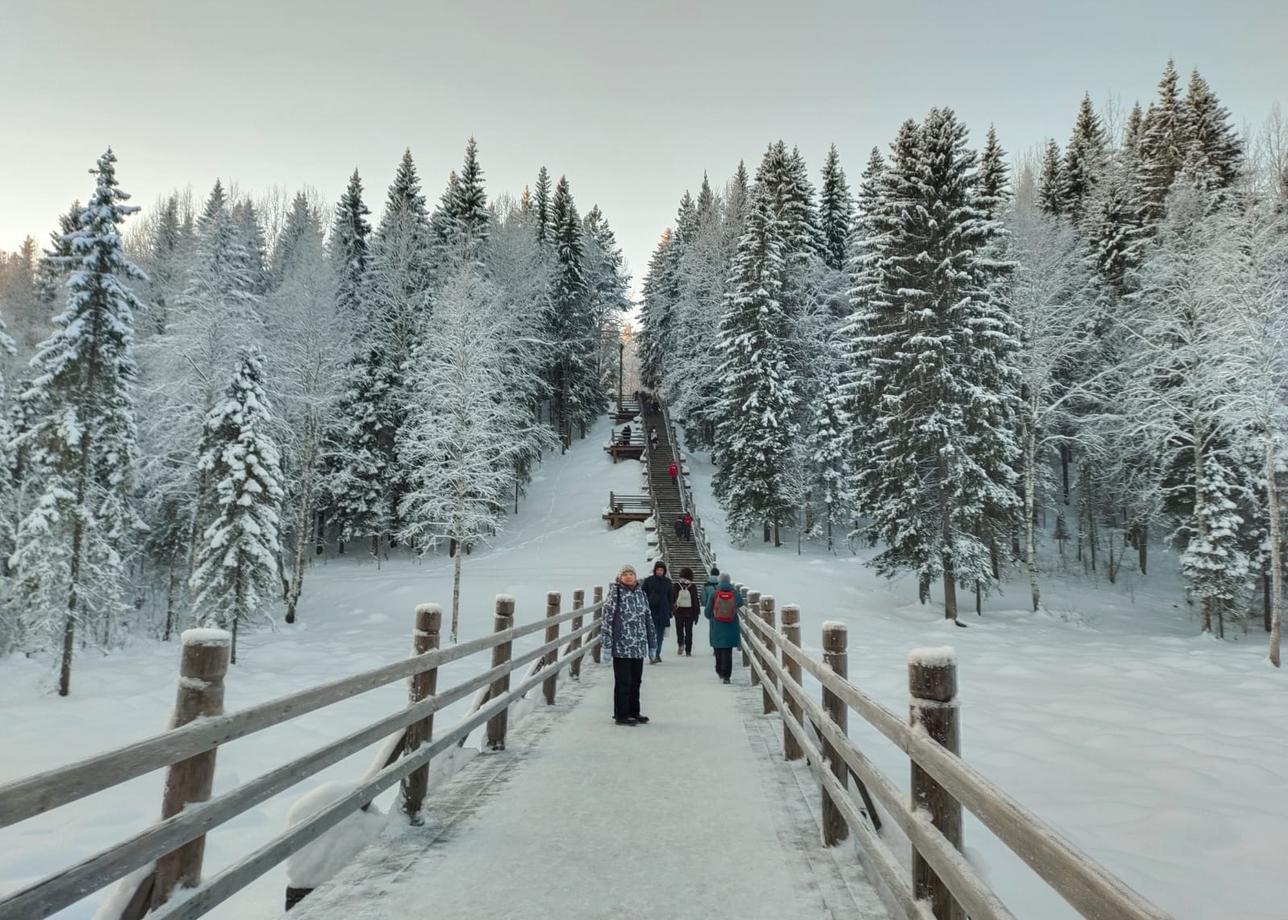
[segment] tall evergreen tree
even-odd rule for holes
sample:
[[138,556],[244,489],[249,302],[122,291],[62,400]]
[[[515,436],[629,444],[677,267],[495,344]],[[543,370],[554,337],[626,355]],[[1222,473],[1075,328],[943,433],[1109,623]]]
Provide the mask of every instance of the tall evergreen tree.
[[852,231],[854,218],[854,204],[844,172],[841,166],[836,146],[832,145],[825,160],[822,176],[822,187],[820,203],[820,221],[824,242],[824,262],[833,271],[842,271],[847,263],[849,238]]
[[1066,204],[1064,196],[1065,184],[1059,149],[1054,140],[1048,139],[1043,158],[1038,184],[1038,204],[1043,213],[1056,216],[1066,213]]
[[1185,160],[1186,142],[1181,102],[1178,92],[1178,76],[1173,62],[1170,58],[1158,85],[1158,99],[1146,112],[1140,143],[1140,156],[1145,210],[1147,221],[1154,224],[1162,214],[1164,201]]
[[1064,207],[1075,225],[1081,222],[1087,203],[1104,168],[1107,151],[1107,143],[1101,119],[1095,112],[1088,93],[1081,101],[1073,132],[1065,153],[1061,178],[1063,186],[1062,197]]
[[985,146],[980,156],[978,199],[990,219],[999,220],[1003,218],[1005,210],[1011,198],[1011,191],[1005,159],[1006,152],[1002,148],[997,138],[994,126],[990,125],[986,138]]
[[1186,96],[1181,107],[1181,120],[1186,141],[1185,157],[1182,167],[1193,184],[1211,190],[1228,189],[1237,181],[1243,161],[1242,145],[1236,133],[1230,124],[1228,111],[1219,101],[1204,78],[1195,69],[1191,75]]
[[129,196],[117,186],[114,155],[110,149],[97,161],[95,193],[77,216],[77,227],[66,240],[67,306],[56,322],[56,330],[35,355],[28,403],[33,410],[33,426],[23,434],[41,492],[19,526],[13,562],[18,577],[10,600],[22,606],[24,621],[52,637],[61,636],[59,695],[68,695],[77,628],[107,639],[124,608],[125,564],[137,527],[130,505],[137,452],[133,392],[137,374],[133,351],[133,314],[141,305],[124,281],[141,276],[123,254],[119,226],[136,208],[124,204]]
[[338,313],[354,326],[365,312],[363,288],[365,284],[369,261],[370,210],[364,202],[361,178],[355,169],[337,205],[328,245],[336,280],[336,301]]
[[556,187],[551,207],[553,258],[547,336],[554,347],[550,376],[551,390],[555,400],[557,429],[566,444],[570,440],[573,426],[578,426],[583,431],[602,410],[602,393],[595,366],[591,314],[591,298],[584,272],[581,223],[566,178],[562,175]]
[[549,243],[552,237],[551,190],[551,182],[547,168],[543,165],[539,170],[532,197],[533,203],[532,207],[534,232],[538,243],[544,246]]
[[235,664],[239,625],[262,613],[265,599],[274,592],[280,548],[279,515],[283,495],[278,449],[271,436],[270,404],[265,392],[262,355],[254,346],[243,349],[223,400],[207,415],[198,466],[213,488],[214,497],[204,524],[191,579],[194,612],[201,624],[232,629],[232,660]]

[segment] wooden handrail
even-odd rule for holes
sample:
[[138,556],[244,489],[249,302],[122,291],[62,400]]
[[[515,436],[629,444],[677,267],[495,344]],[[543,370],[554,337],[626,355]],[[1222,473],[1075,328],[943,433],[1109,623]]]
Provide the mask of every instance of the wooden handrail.
[[[818,662],[748,611],[740,619],[751,629],[744,634],[762,655],[766,647],[757,634],[790,658],[901,749],[1042,878],[1056,892],[1085,917],[1118,920],[1171,920],[1171,915],[1157,907],[1086,854],[959,757],[930,738],[924,731],[908,726],[892,712]],[[859,755],[846,761],[859,777],[876,792],[902,825],[909,815],[890,805],[890,785],[860,753],[847,737],[834,732],[827,740],[840,750]],[[945,863],[934,867],[951,889],[953,867]],[[966,904],[972,893],[959,883],[952,893]],[[933,827],[914,813],[911,818],[922,825],[919,837],[922,841]],[[932,864],[938,857],[933,842],[921,854]],[[816,728],[826,733],[828,723],[815,717]],[[753,667],[758,665],[756,654],[751,656]]]
[[69,868],[46,877],[0,900],[0,920],[17,920],[48,915],[197,838],[277,794],[387,736],[422,719],[488,685],[530,661],[540,659],[566,641],[590,633],[593,623],[569,634],[567,638],[545,644],[505,663],[319,748],[234,789],[203,802],[190,804],[184,811],[86,859]]
[[[286,695],[230,714],[203,719],[85,759],[0,786],[0,828],[15,823],[285,721],[366,692],[546,628],[550,624],[540,621],[388,664],[361,673]],[[559,623],[576,615],[570,611],[557,619]]]

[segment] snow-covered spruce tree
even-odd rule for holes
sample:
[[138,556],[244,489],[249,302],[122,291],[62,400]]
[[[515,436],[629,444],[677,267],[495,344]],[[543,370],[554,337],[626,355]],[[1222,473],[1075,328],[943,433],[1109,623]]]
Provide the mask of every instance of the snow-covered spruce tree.
[[1011,187],[1008,169],[1005,162],[1006,153],[1000,144],[993,125],[990,125],[986,138],[985,145],[980,155],[978,175],[978,199],[981,207],[990,219],[997,220],[1004,219],[1007,206],[1011,199]]
[[133,352],[133,314],[140,304],[124,282],[141,276],[123,254],[118,226],[136,209],[123,203],[129,197],[117,186],[114,155],[110,149],[97,161],[95,193],[78,215],[78,226],[67,238],[67,307],[55,321],[56,330],[35,355],[28,400],[34,421],[21,437],[28,447],[31,472],[42,488],[19,526],[11,563],[16,572],[8,603],[17,607],[24,633],[42,647],[62,639],[58,694],[68,695],[77,629],[109,643],[125,609],[126,561],[139,527],[130,507],[137,450],[133,390],[137,375]]
[[645,337],[641,354],[641,378],[646,387],[656,390],[663,386],[667,347],[675,321],[676,288],[675,279],[676,260],[672,250],[677,249],[674,231],[669,227],[664,229],[658,244],[651,256],[642,287],[643,298],[642,323]]
[[1239,137],[1229,122],[1229,112],[1219,101],[1204,78],[1195,69],[1191,74],[1186,95],[1181,106],[1181,121],[1186,142],[1185,157],[1181,167],[1193,184],[1213,191],[1227,189],[1234,185],[1243,166],[1243,149]]
[[415,165],[409,150],[404,153],[387,196],[386,206],[370,248],[368,273],[364,277],[363,309],[354,324],[356,347],[339,413],[348,424],[337,438],[330,467],[338,473],[328,478],[334,515],[342,541],[369,538],[372,555],[379,561],[384,540],[396,527],[396,511],[406,480],[396,458],[397,431],[407,409],[404,370],[428,312],[432,251],[428,216]]
[[1054,140],[1048,139],[1043,158],[1038,183],[1038,200],[1040,208],[1044,213],[1054,216],[1066,213],[1066,203],[1064,197],[1065,184],[1059,149]]
[[632,307],[628,297],[629,275],[625,270],[624,259],[614,233],[597,204],[583,217],[583,257],[590,300],[590,319],[595,351],[595,372],[602,391],[613,387],[616,377],[622,315]]
[[273,420],[264,386],[263,357],[254,346],[243,349],[223,400],[208,413],[197,466],[211,485],[213,497],[204,520],[191,582],[193,612],[200,624],[232,630],[232,660],[235,664],[239,626],[262,614],[266,598],[274,593],[279,544],[279,513],[283,495],[278,449],[272,437]]
[[1072,135],[1065,152],[1061,175],[1063,207],[1076,225],[1082,220],[1088,201],[1092,195],[1104,168],[1107,151],[1107,142],[1103,125],[1092,104],[1090,94],[1085,94],[1080,105]]
[[865,311],[861,344],[866,358],[858,390],[868,395],[860,421],[871,443],[857,477],[858,502],[870,520],[867,536],[886,545],[873,562],[885,574],[912,567],[922,580],[943,577],[946,617],[957,618],[956,585],[988,583],[992,576],[989,544],[980,535],[982,522],[996,528],[1016,507],[1015,405],[1018,383],[1014,362],[1017,338],[1013,319],[997,298],[997,277],[1009,267],[984,254],[1000,228],[979,209],[974,153],[965,148],[966,130],[950,109],[932,109],[920,126],[905,125],[895,143],[883,190],[877,263],[879,289]]
[[324,246],[321,216],[302,196],[297,196],[290,220],[293,240],[288,250],[279,249],[273,265],[277,286],[266,298],[267,349],[274,372],[270,389],[279,412],[277,440],[283,447],[282,479],[285,507],[283,533],[287,559],[285,578],[286,623],[294,623],[304,577],[306,551],[315,541],[316,518],[322,486],[326,440],[339,421],[338,410],[350,354],[348,330],[335,294],[338,288],[333,263]]
[[1143,205],[1146,221],[1151,225],[1161,218],[1165,200],[1185,160],[1186,142],[1181,101],[1178,92],[1178,79],[1173,60],[1169,59],[1158,85],[1158,100],[1147,109],[1142,127],[1139,148],[1143,194]]
[[336,284],[335,301],[338,313],[352,326],[357,326],[365,311],[364,290],[369,261],[370,211],[363,199],[363,189],[359,173],[355,169],[336,207],[331,233],[327,242]]
[[67,270],[67,260],[70,256],[69,239],[79,228],[80,201],[73,201],[68,210],[59,217],[59,228],[50,234],[50,246],[43,251],[36,268],[35,285],[38,299],[45,305],[46,310],[52,313],[59,303]]
[[592,337],[591,300],[583,268],[582,227],[566,178],[562,175],[556,187],[551,209],[553,256],[546,337],[553,345],[552,364],[548,376],[555,405],[555,425],[564,446],[570,442],[574,426],[579,428],[583,437],[587,427],[603,410],[603,395],[595,365],[595,344]]
[[847,396],[842,385],[842,376],[835,366],[815,400],[807,451],[807,462],[811,479],[809,485],[813,491],[814,523],[812,530],[819,532],[825,540],[829,551],[834,551],[836,533],[840,524],[841,533],[847,533],[852,522],[853,496],[853,477],[848,443],[853,424],[847,409]]
[[781,298],[785,283],[787,242],[778,216],[783,204],[770,196],[783,191],[783,185],[767,181],[778,157],[774,146],[767,152],[753,189],[744,233],[732,268],[721,327],[720,348],[724,372],[720,415],[716,430],[716,453],[719,463],[714,486],[727,510],[731,537],[744,543],[756,526],[770,527],[792,521],[796,500],[789,485],[797,429],[794,421],[797,405],[788,352],[791,323]]
[[463,164],[455,185],[449,189],[451,193],[449,214],[452,222],[450,236],[456,248],[469,251],[474,258],[479,258],[481,248],[487,241],[491,219],[487,205],[487,198],[483,183],[484,174],[477,157],[477,143],[471,136],[467,143]]
[[532,209],[531,217],[534,236],[539,245],[544,247],[550,244],[553,234],[551,207],[551,182],[547,168],[543,165],[539,170],[532,196]]
[[231,216],[241,242],[240,252],[244,260],[243,269],[251,280],[253,293],[261,297],[270,285],[268,249],[265,233],[257,211],[253,203],[248,199],[235,199],[231,207]]
[[421,339],[409,368],[412,410],[400,434],[399,448],[402,465],[410,471],[409,488],[400,506],[401,538],[423,551],[450,542],[454,558],[451,640],[458,640],[462,563],[466,550],[495,534],[503,524],[516,464],[534,420],[508,388],[503,365],[507,358],[506,325],[500,318],[494,291],[471,263],[463,262],[454,270],[440,291],[430,329]]
[[831,145],[823,166],[820,202],[820,225],[824,242],[824,263],[835,272],[843,270],[847,262],[848,243],[854,219],[854,204],[844,172],[840,164],[839,154],[835,145]]

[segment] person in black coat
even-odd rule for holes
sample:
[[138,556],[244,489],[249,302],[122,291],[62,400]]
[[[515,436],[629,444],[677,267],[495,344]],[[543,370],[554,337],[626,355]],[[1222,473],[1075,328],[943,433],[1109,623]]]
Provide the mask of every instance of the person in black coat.
[[655,563],[652,574],[641,583],[648,599],[654,622],[656,644],[649,663],[661,663],[661,653],[665,632],[670,623],[672,606],[672,582],[667,576],[667,566],[660,560]]

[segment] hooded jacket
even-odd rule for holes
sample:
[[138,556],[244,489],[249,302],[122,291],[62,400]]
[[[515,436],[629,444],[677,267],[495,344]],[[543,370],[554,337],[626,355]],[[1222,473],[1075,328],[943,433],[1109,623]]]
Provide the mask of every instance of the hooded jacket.
[[602,650],[610,658],[648,658],[656,644],[656,632],[647,597],[640,583],[628,588],[619,581],[610,587],[602,609],[601,624]]
[[741,610],[745,603],[745,597],[731,584],[722,581],[710,591],[710,595],[704,606],[704,612],[710,626],[709,638],[712,648],[732,648],[739,647],[741,643],[740,625],[736,616],[733,622],[728,623],[717,621],[714,617],[714,603],[716,592],[719,588],[727,588],[734,591],[736,607]]

